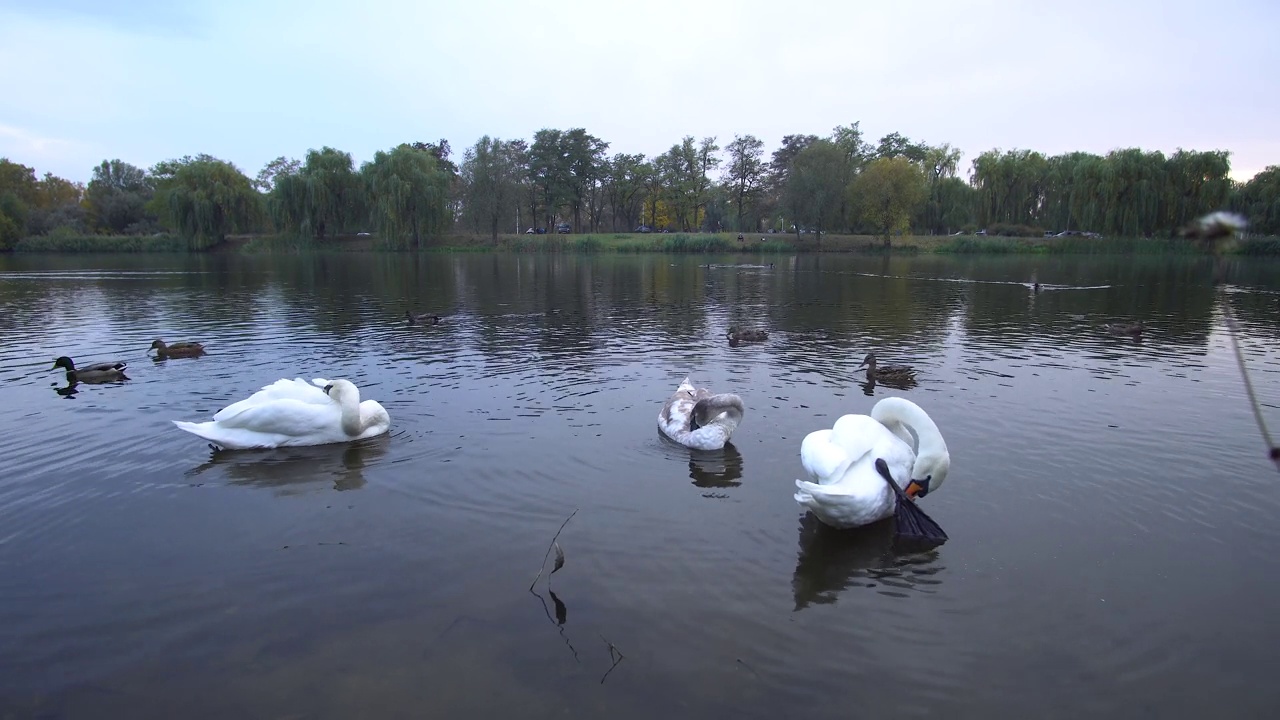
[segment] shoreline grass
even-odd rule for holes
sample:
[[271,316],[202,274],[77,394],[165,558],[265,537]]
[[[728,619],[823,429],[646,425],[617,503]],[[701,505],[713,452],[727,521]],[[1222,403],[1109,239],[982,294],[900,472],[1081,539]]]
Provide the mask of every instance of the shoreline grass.
[[[1086,238],[1081,236],[1042,238],[990,236],[895,236],[887,249],[881,237],[865,235],[824,234],[820,240],[813,235],[745,234],[740,242],[737,233],[600,233],[563,235],[500,235],[496,242],[490,237],[454,233],[433,238],[418,251],[438,253],[624,253],[723,254],[727,253],[802,254],[812,253],[997,255],[1006,254],[1080,254],[1191,255],[1205,252],[1197,243],[1181,238]],[[22,253],[114,253],[187,252],[186,243],[176,235],[130,236],[56,235],[23,238],[13,250]],[[388,247],[374,236],[344,236],[309,242],[286,234],[234,235],[208,252],[250,253],[355,252],[413,252]],[[1237,241],[1227,253],[1251,256],[1280,256],[1280,237],[1260,237]]]

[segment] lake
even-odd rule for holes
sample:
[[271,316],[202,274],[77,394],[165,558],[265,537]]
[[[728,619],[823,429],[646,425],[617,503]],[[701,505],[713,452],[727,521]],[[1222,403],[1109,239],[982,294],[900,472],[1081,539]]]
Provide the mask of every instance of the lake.
[[[1221,310],[1229,302],[1264,418],[1280,431],[1280,262],[1232,259],[1218,285],[1209,259],[1125,257],[965,257],[339,254],[311,256],[0,257],[0,629],[0,718],[708,717],[1001,716],[1135,718],[1270,717],[1280,697],[1266,677],[1280,641],[1273,615],[1280,586],[1280,474],[1266,456]],[[913,399],[937,421],[953,456],[946,485],[920,502],[951,538],[930,552],[901,552],[892,545],[892,521],[844,533],[821,527],[792,500],[802,437],[891,394]],[[279,378],[348,378],[390,411],[392,432],[370,442],[286,450],[216,452],[169,421],[202,419]],[[699,386],[742,395],[746,416],[726,450],[696,453],[660,438],[657,413],[686,374]],[[128,361],[128,382],[68,387],[52,359]],[[864,386],[856,365],[873,350],[881,362],[914,365],[920,384],[906,391]],[[205,357],[151,361],[145,352],[153,339],[203,341]],[[554,534],[565,566],[529,590]],[[724,332],[731,325],[769,330],[768,341],[729,347]],[[1105,322],[1145,322],[1142,340],[1106,333]],[[407,327],[406,309],[443,315],[440,325]]]

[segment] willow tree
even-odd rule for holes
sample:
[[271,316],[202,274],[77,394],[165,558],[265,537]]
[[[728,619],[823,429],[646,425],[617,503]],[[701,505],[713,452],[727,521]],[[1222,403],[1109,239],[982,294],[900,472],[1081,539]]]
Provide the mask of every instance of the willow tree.
[[192,250],[206,249],[224,241],[227,233],[248,228],[261,212],[259,195],[254,189],[251,180],[231,163],[203,154],[197,156],[161,162],[151,171],[157,185],[152,205],[185,240]]
[[450,220],[449,204],[450,176],[438,167],[437,160],[430,152],[402,144],[388,152],[378,151],[372,162],[365,163],[361,170],[367,190],[371,221],[379,234],[389,246],[420,248],[426,236],[443,232]]
[[909,231],[909,221],[916,209],[926,199],[926,181],[919,167],[906,157],[899,156],[878,159],[870,163],[852,184],[851,191],[855,200],[861,207],[862,217],[872,222],[882,237],[885,248],[890,247],[892,233]]
[[281,231],[293,233],[301,237],[322,239],[331,232],[351,231],[368,215],[365,211],[364,182],[356,171],[350,154],[328,147],[319,150],[310,150],[303,165],[294,172],[285,172],[274,177],[274,184],[268,199],[268,207],[273,221]]
[[1239,187],[1232,201],[1233,208],[1245,215],[1249,223],[1247,231],[1264,235],[1280,235],[1280,166],[1272,165],[1267,168]]

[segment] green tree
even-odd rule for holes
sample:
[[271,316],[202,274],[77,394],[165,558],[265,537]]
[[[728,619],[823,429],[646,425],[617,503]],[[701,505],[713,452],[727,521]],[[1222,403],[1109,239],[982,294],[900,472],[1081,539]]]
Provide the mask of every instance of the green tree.
[[609,160],[606,167],[605,192],[609,204],[613,231],[618,231],[620,221],[624,230],[630,230],[640,224],[643,207],[646,180],[652,172],[652,166],[647,163],[643,154],[631,154],[617,153]]
[[228,233],[248,228],[261,213],[260,196],[254,189],[249,178],[231,163],[203,154],[159,163],[151,170],[157,186],[153,204],[193,250],[207,249],[223,242]]
[[304,164],[295,172],[284,172],[286,165],[280,167],[281,172],[272,177],[273,187],[267,199],[267,206],[272,219],[279,230],[307,238],[323,239],[330,233],[348,232],[358,228],[367,217],[364,192],[364,181],[356,171],[350,154],[326,146],[319,150],[309,150]]
[[833,225],[846,229],[852,229],[855,223],[855,208],[849,201],[848,187],[865,165],[872,150],[863,138],[859,122],[854,122],[847,126],[838,126],[834,128],[830,141],[841,151],[842,161],[839,181],[841,202],[837,218]]
[[428,236],[445,231],[449,221],[450,176],[438,167],[437,158],[430,152],[403,144],[388,152],[378,151],[372,162],[363,164],[361,171],[366,183],[372,220],[380,236],[392,247],[421,248]]
[[845,188],[841,183],[844,170],[844,155],[840,148],[830,140],[820,139],[810,144],[797,154],[792,162],[784,195],[784,206],[790,211],[798,237],[802,229],[811,228],[815,233],[820,244],[822,233],[839,220],[840,209]]
[[[598,182],[604,173],[604,160],[609,144],[589,134],[582,128],[574,128],[561,135],[560,152],[565,170],[564,185],[567,192],[566,196],[574,219],[573,231],[577,232],[581,226],[581,214],[584,204],[594,211],[590,214],[595,215],[596,199],[594,195],[598,190]],[[595,230],[593,222],[591,230]]]
[[1245,215],[1249,224],[1247,229],[1251,233],[1266,235],[1280,235],[1280,166],[1271,165],[1240,186],[1232,202],[1233,209]]
[[0,250],[10,249],[24,235],[28,211],[36,202],[38,192],[34,169],[11,161],[6,158],[0,158]]
[[301,162],[295,159],[279,156],[266,164],[253,181],[255,188],[261,192],[268,193],[272,191],[279,177],[297,173],[301,167]]
[[464,192],[463,215],[478,232],[484,230],[496,242],[500,228],[506,223],[515,220],[520,198],[520,178],[523,172],[522,161],[523,142],[505,141],[486,136],[480,138],[475,145],[465,151],[460,171]]
[[530,183],[533,187],[531,206],[531,217],[544,217],[544,227],[550,230],[555,223],[556,215],[568,196],[569,176],[568,160],[563,151],[563,134],[560,130],[544,128],[536,132],[528,156],[528,170]]
[[748,208],[754,210],[760,194],[765,176],[765,166],[762,158],[764,142],[749,134],[745,136],[736,136],[726,147],[728,158],[724,180],[729,191],[736,210],[736,226],[739,232],[758,229],[759,219],[758,214],[754,214],[754,222],[748,222]]
[[149,228],[147,221],[149,216],[148,207],[155,193],[153,180],[144,170],[118,159],[105,160],[93,170],[91,179],[86,189],[86,201],[91,222],[100,231],[115,234],[146,232]]
[[860,204],[863,216],[869,219],[881,235],[886,248],[890,247],[892,233],[909,231],[909,220],[919,204],[925,199],[926,193],[925,181],[918,166],[905,157],[880,157],[870,163],[853,184],[852,189],[856,202]]

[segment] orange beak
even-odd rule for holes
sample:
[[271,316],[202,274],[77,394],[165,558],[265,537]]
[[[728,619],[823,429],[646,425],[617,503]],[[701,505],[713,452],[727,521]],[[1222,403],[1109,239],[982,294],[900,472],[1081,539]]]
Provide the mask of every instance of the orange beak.
[[925,496],[928,491],[927,485],[915,480],[910,480],[905,490],[905,494],[912,499]]

